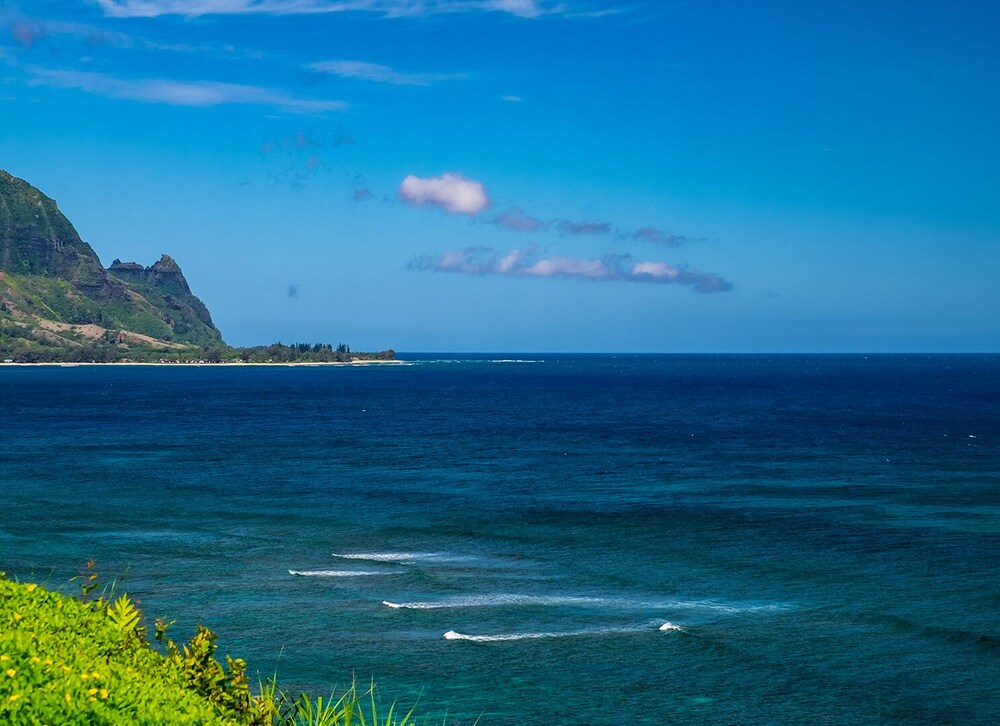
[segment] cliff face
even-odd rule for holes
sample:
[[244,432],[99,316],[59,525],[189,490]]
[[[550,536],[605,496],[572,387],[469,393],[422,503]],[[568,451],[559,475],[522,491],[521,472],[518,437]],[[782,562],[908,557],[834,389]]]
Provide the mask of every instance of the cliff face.
[[200,299],[192,293],[180,267],[169,255],[164,254],[159,261],[148,267],[132,262],[114,261],[108,271],[111,279],[123,282],[132,292],[140,295],[159,309],[175,334],[176,339],[208,346],[217,345],[222,342],[221,335],[212,320],[210,312]]
[[138,285],[151,286],[166,293],[184,296],[192,295],[190,288],[178,264],[169,255],[163,254],[161,259],[149,267],[144,267],[140,264],[133,262],[123,262],[117,259],[112,264],[108,271],[114,277],[124,282]]
[[82,240],[70,221],[59,211],[56,202],[25,181],[0,170],[0,347],[9,350],[39,345],[68,349],[96,340],[129,341],[174,348],[186,345],[213,347],[225,345],[204,304],[191,291],[180,267],[167,254],[150,267],[116,260],[106,271],[92,248]]
[[107,276],[96,254],[90,246],[81,239],[73,226],[57,208],[56,202],[26,182],[0,170],[0,269],[11,274],[60,278],[89,293],[101,295],[110,292]]

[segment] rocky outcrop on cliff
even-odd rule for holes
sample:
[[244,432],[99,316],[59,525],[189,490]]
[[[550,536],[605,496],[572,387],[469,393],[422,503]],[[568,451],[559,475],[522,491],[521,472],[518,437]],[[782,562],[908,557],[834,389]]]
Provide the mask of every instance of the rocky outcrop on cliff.
[[212,320],[210,312],[201,300],[193,294],[180,266],[168,255],[164,254],[159,261],[148,267],[132,262],[122,262],[116,259],[108,270],[111,277],[121,281],[130,289],[158,307],[177,338],[189,342],[207,346],[218,345],[221,341],[221,335]]

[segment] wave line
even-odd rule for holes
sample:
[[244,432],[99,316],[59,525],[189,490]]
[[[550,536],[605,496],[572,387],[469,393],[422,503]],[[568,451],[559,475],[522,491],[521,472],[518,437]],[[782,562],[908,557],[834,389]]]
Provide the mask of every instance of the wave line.
[[332,553],[333,557],[342,559],[378,562],[388,562],[406,564],[420,562],[433,562],[446,563],[469,562],[476,560],[474,556],[462,555],[454,555],[446,553],[422,552],[363,552],[361,553]]
[[[461,640],[475,642],[491,642],[514,641],[534,639],[563,638],[570,637],[619,635],[649,632],[652,626],[647,624],[639,626],[596,628],[572,631],[554,631],[532,632],[485,635],[471,635],[449,630],[442,636],[448,640]],[[684,629],[671,623],[664,623],[657,629],[661,631],[680,630]]]
[[640,610],[652,609],[661,610],[707,610],[728,613],[753,612],[781,609],[786,606],[775,604],[728,604],[705,600],[651,599],[556,595],[542,596],[519,594],[497,593],[467,596],[457,596],[435,600],[400,602],[384,600],[383,605],[392,609],[428,610],[462,608],[524,606],[579,606],[599,608],[618,608]]
[[301,571],[295,570],[288,570],[289,574],[294,576],[311,577],[352,577],[375,576],[383,576],[399,574],[395,572],[381,571],[331,570]]
[[405,609],[424,610],[504,606],[533,605],[600,605],[610,603],[605,598],[576,596],[542,596],[507,594],[493,594],[495,595],[459,596],[433,601],[397,602],[383,601],[383,605],[393,609]]

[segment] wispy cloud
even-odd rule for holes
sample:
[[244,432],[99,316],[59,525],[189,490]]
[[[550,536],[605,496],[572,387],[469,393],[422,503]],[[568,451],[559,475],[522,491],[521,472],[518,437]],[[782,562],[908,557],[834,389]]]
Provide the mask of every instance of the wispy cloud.
[[70,21],[49,19],[43,20],[18,15],[10,21],[10,30],[13,37],[26,49],[31,49],[35,42],[44,38],[50,40],[67,36],[84,41],[87,47],[106,45],[118,48],[146,47],[152,49],[165,49],[166,47],[121,33],[113,32],[91,25]]
[[112,17],[155,17],[165,15],[197,16],[217,14],[272,14],[276,15],[333,13],[342,12],[372,12],[388,17],[416,16],[447,13],[472,12],[500,12],[524,18],[536,18],[544,15],[567,14],[566,3],[555,0],[96,0],[106,15]]
[[260,146],[260,154],[266,165],[266,175],[269,182],[278,185],[288,184],[293,189],[301,188],[320,172],[330,172],[329,155],[332,151],[342,146],[355,144],[354,138],[346,132],[341,124],[325,128],[321,125],[314,125],[308,128],[300,128],[291,133],[280,133],[267,136]]
[[418,206],[435,206],[451,214],[477,215],[489,207],[490,201],[483,184],[477,181],[466,179],[459,174],[446,173],[439,177],[421,178],[414,175],[407,176],[400,185],[398,195],[407,203]]
[[484,9],[502,11],[522,17],[537,17],[548,12],[564,12],[563,4],[556,4],[546,3],[539,0],[486,0],[482,3]]
[[617,232],[615,227],[609,222],[593,221],[574,221],[567,219],[546,220],[530,215],[519,207],[512,207],[507,210],[496,214],[489,221],[496,226],[509,230],[521,232],[534,232],[553,229],[561,235],[568,236],[606,235],[615,232],[617,239],[649,243],[665,247],[679,247],[686,244],[705,241],[704,238],[695,238],[664,231],[655,227],[648,226],[629,233]]
[[49,42],[53,51],[61,55],[73,50],[67,47],[66,39],[81,41],[87,50],[103,46],[127,50],[161,51],[229,58],[239,57],[258,59],[263,55],[258,51],[244,50],[230,44],[208,43],[197,44],[183,43],[165,43],[138,35],[132,35],[85,23],[48,18],[43,20],[22,15],[8,16],[3,9],[3,0],[0,0],[0,22],[8,23],[12,37],[25,48],[30,50],[39,41],[44,40]]
[[589,221],[583,222],[576,222],[566,219],[556,221],[556,226],[560,234],[567,235],[598,235],[609,234],[612,228],[610,223],[604,222]]
[[277,153],[288,155],[299,153],[310,150],[322,150],[352,145],[356,143],[354,138],[346,132],[342,125],[338,124],[330,130],[317,127],[295,129],[294,133],[271,135],[265,138],[261,146],[261,153],[266,156]]
[[405,86],[427,86],[437,82],[465,78],[466,74],[404,73],[385,65],[353,60],[333,60],[310,63],[307,67],[317,72],[338,77]]
[[717,274],[703,272],[658,261],[634,261],[630,255],[611,255],[594,259],[584,259],[560,256],[540,257],[533,248],[517,249],[505,252],[485,247],[470,247],[462,250],[448,251],[436,256],[419,257],[408,263],[408,269],[415,270],[458,273],[480,276],[491,275],[521,277],[575,279],[596,282],[620,281],[690,286],[694,291],[707,294],[732,290],[732,284]]
[[110,98],[193,107],[208,107],[225,104],[243,104],[268,106],[295,113],[312,113],[343,110],[348,105],[341,101],[297,98],[275,90],[247,85],[207,81],[180,81],[164,79],[124,79],[98,73],[69,70],[54,70],[35,67],[28,70],[33,76],[32,83],[57,88],[77,89],[85,92]]
[[525,214],[523,210],[515,207],[499,213],[493,216],[490,221],[495,225],[502,228],[515,231],[528,232],[533,232],[545,228],[549,223],[541,219]]
[[693,238],[673,233],[666,232],[654,227],[644,227],[632,233],[623,236],[628,239],[655,244],[660,246],[669,247],[678,247],[688,243],[705,241],[703,238]]
[[505,102],[514,103],[524,103],[525,99],[520,96],[514,95],[503,95],[499,98]]
[[34,45],[35,41],[45,34],[45,30],[42,25],[34,21],[19,19],[14,19],[10,25],[10,31],[13,38],[23,47],[29,49]]

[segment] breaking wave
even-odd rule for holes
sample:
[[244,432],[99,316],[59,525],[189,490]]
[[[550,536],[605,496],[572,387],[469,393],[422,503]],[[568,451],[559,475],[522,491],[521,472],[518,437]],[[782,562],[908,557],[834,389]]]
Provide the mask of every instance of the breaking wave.
[[495,595],[461,596],[432,601],[397,602],[383,601],[383,605],[393,609],[410,609],[421,610],[505,606],[536,605],[550,606],[555,605],[598,605],[610,603],[607,599],[596,597],[549,596],[540,596],[509,594],[495,594]]
[[406,564],[420,562],[467,562],[472,561],[476,558],[470,556],[452,555],[444,553],[410,552],[365,552],[363,553],[332,553],[333,557],[344,559],[377,562],[389,562]]
[[288,570],[289,574],[294,576],[309,577],[326,577],[330,578],[349,577],[380,576],[393,575],[398,573],[387,571],[368,571],[346,570],[324,570],[308,571]]
[[[448,640],[462,640],[474,642],[496,642],[524,640],[589,636],[594,637],[633,634],[645,632],[650,632],[653,626],[648,624],[639,626],[594,628],[572,631],[552,631],[513,633],[488,635],[472,635],[460,633],[453,630],[447,631],[443,637]],[[664,623],[658,630],[681,629],[669,623]]]
[[748,613],[783,609],[786,605],[746,603],[727,603],[708,600],[657,599],[623,598],[587,596],[540,596],[520,594],[485,594],[470,596],[458,596],[434,600],[401,602],[383,601],[384,606],[394,609],[428,610],[491,607],[534,606],[573,606],[593,608],[609,608],[641,610],[705,610],[723,613]]

